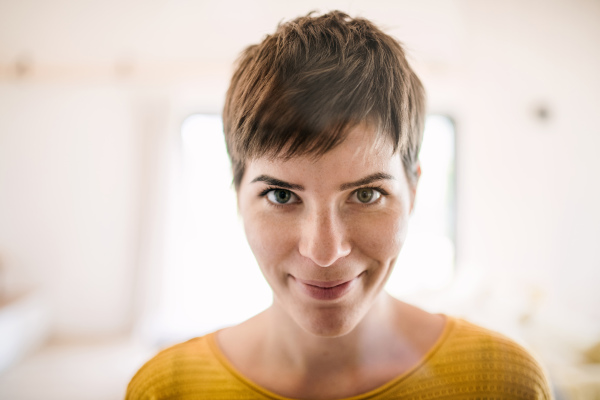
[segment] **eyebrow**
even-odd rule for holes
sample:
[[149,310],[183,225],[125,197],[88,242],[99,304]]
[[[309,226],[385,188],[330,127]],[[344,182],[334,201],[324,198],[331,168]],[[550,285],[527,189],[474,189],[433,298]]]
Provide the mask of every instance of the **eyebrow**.
[[266,175],[260,175],[252,180],[251,183],[260,182],[264,182],[268,184],[268,185],[281,187],[287,189],[295,190],[299,191],[303,191],[305,190],[304,186],[297,184],[289,183],[273,177]]
[[359,180],[353,182],[345,183],[340,186],[340,191],[348,190],[349,189],[362,186],[367,185],[374,182],[382,180],[395,180],[394,176],[381,172],[375,173],[367,176]]
[[[345,183],[340,186],[340,191],[342,191],[370,184],[371,183],[382,180],[395,180],[394,176],[380,172],[372,174],[353,182]],[[263,174],[253,179],[250,183],[260,182],[264,182],[270,185],[292,190],[303,191],[305,190],[304,186],[297,184],[289,183],[273,177]]]

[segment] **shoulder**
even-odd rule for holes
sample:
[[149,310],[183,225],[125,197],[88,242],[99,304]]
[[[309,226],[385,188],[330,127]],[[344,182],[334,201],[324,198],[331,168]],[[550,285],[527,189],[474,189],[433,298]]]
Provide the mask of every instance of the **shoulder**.
[[455,319],[451,322],[455,325],[445,344],[448,352],[453,353],[472,354],[474,358],[478,360],[491,362],[495,360],[500,361],[506,365],[511,365],[515,364],[535,370],[539,369],[539,364],[535,359],[524,347],[513,340],[500,333],[484,328],[461,319]]
[[449,319],[450,326],[446,333],[446,337],[440,345],[435,356],[430,359],[431,364],[449,376],[461,370],[462,378],[462,383],[471,388],[486,387],[490,390],[495,390],[500,396],[504,395],[510,398],[537,399],[551,399],[550,389],[543,369],[533,355],[518,343],[499,333],[481,327],[460,319]]
[[226,372],[213,353],[210,342],[213,334],[205,335],[170,347],[161,351],[142,366],[129,383],[125,400],[152,399],[170,398],[174,396],[178,398],[187,398],[181,396],[183,391],[190,391],[197,392],[207,389],[206,385],[214,385],[216,378],[226,376]]

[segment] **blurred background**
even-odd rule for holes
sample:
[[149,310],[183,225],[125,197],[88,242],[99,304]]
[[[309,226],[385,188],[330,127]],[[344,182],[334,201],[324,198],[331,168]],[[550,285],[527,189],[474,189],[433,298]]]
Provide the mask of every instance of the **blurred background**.
[[432,311],[456,315],[507,334],[533,351],[547,368],[558,399],[600,399],[600,2],[596,0],[282,1],[0,0],[0,399],[121,399],[131,375],[156,351],[172,343],[236,323],[268,306],[271,295],[241,235],[218,118],[235,60],[242,49],[272,32],[278,23],[312,11],[337,9],[370,19],[404,43],[410,61],[427,89],[430,115],[423,152],[423,186],[406,249],[387,288],[392,294]]

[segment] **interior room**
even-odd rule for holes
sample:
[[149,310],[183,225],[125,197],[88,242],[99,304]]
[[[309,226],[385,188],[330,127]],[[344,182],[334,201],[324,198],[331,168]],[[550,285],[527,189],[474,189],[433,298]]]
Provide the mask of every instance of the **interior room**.
[[[433,312],[457,316],[505,334],[529,349],[543,363],[557,399],[600,399],[600,80],[600,3],[596,0],[426,0],[282,1],[0,0],[0,398],[15,400],[123,399],[129,379],[153,354],[171,344],[240,322],[267,307],[272,297],[248,247],[239,221],[219,116],[236,59],[244,48],[261,40],[280,23],[315,10],[321,12],[337,9],[372,20],[404,44],[410,62],[426,88],[428,116],[423,151],[423,181],[407,244],[387,287],[389,293]],[[229,291],[214,290],[214,282],[228,282]]]

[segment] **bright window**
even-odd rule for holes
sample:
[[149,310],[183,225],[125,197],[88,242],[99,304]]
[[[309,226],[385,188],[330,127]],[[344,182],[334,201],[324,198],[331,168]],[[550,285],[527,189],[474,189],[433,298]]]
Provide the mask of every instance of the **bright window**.
[[418,184],[416,203],[412,214],[406,242],[396,263],[395,269],[389,280],[386,288],[392,294],[399,297],[438,290],[449,284],[454,274],[455,254],[455,140],[454,125],[448,117],[437,115],[429,115],[426,120],[424,136],[420,157],[422,174]]
[[[245,240],[242,226],[237,214],[235,194],[219,116],[197,114],[186,119],[182,127],[182,173],[173,217],[158,324],[161,337],[166,340],[179,340],[240,322],[268,307],[271,301],[271,292],[258,267]],[[439,289],[450,282],[454,271],[454,185],[454,130],[452,122],[447,117],[432,115],[427,118],[421,157],[422,175],[408,237],[387,287],[388,292],[398,297]]]

